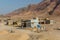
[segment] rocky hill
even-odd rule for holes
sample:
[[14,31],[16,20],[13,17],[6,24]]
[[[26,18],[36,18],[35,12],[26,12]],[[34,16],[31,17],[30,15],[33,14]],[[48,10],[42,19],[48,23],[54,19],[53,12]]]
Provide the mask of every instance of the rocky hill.
[[60,8],[60,0],[43,0],[43,1],[37,4],[31,4],[26,7],[20,8],[6,15],[11,17],[14,18],[23,18],[27,19],[35,17],[47,17],[51,16],[49,17],[56,16],[60,16],[60,10],[59,12]]

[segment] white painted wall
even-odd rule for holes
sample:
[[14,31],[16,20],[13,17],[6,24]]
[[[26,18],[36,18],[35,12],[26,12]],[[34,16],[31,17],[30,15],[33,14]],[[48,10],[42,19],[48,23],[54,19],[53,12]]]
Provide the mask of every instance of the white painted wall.
[[[38,18],[36,19],[31,19],[31,26],[32,28],[37,27],[39,21]],[[33,23],[33,24],[32,25],[32,23]]]

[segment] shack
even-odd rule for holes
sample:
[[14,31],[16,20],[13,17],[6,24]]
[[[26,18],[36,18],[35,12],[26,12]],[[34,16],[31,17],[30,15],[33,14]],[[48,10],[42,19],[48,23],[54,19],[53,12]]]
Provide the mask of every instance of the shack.
[[45,24],[45,20],[43,19],[39,19],[39,24]]
[[22,20],[22,25],[24,28],[27,27],[31,27],[31,20]]
[[50,20],[50,24],[54,24],[54,20]]
[[54,20],[52,20],[48,18],[45,19],[45,24],[54,24]]
[[39,22],[38,18],[35,18],[31,19],[31,27],[34,28],[34,27],[38,28]]

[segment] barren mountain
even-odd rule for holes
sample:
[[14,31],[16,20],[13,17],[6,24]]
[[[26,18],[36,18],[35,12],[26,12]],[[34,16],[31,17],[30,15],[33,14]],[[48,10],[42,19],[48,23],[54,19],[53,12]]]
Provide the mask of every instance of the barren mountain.
[[26,19],[34,17],[49,17],[50,16],[51,17],[56,16],[54,17],[59,16],[60,16],[60,10],[59,12],[60,8],[60,0],[43,0],[43,1],[37,4],[31,4],[26,7],[22,8],[20,8],[6,15],[11,17],[14,18],[25,18]]

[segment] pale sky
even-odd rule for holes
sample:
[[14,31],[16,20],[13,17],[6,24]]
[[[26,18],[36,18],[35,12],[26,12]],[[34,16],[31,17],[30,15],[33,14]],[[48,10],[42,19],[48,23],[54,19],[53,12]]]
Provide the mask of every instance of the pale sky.
[[43,0],[0,0],[0,14],[5,14],[11,12],[12,12],[12,11],[17,9],[20,8],[27,6],[30,4],[35,4],[41,2]]

